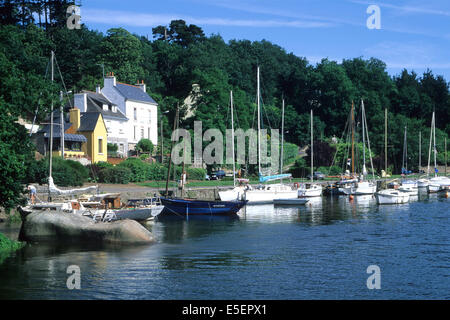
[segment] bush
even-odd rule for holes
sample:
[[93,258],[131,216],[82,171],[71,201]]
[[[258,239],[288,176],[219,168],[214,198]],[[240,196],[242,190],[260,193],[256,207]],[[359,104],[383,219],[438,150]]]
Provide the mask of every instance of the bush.
[[60,157],[53,157],[53,175],[54,183],[59,186],[82,186],[84,182],[86,182],[89,176],[89,168],[85,167],[80,163],[76,161],[70,160],[65,160]]
[[113,165],[107,162],[98,162],[94,164],[91,164],[87,166],[89,170],[90,178],[95,181],[96,181],[99,179],[99,175],[101,170],[107,168],[112,168],[113,166]]
[[117,167],[125,168],[129,168],[131,170],[131,174],[130,181],[133,182],[142,182],[146,180],[150,175],[150,165],[137,158],[129,158],[117,165]]
[[[60,157],[53,157],[52,168],[52,174],[54,182],[57,186],[67,187],[68,186],[81,186],[89,179],[89,169],[77,161],[69,160],[65,160]],[[49,159],[47,158],[29,164],[27,175],[28,173],[27,183],[36,182],[34,183],[44,184],[48,183],[49,165]]]
[[137,144],[135,148],[136,151],[143,153],[149,153],[151,154],[153,152],[154,146],[152,142],[148,139],[141,139]]
[[130,168],[117,166],[113,166],[111,167],[106,167],[100,170],[98,175],[99,179],[100,182],[104,183],[108,183],[127,184],[131,181],[132,172]]
[[337,166],[332,166],[330,167],[329,168],[328,175],[333,176],[339,176],[342,172],[341,168],[340,168]]
[[194,168],[190,167],[186,169],[187,179],[196,180],[205,180],[206,172],[206,170],[202,168]]

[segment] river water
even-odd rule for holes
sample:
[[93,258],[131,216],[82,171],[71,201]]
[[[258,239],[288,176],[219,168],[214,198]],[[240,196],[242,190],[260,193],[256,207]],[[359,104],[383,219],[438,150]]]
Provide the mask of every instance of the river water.
[[[356,197],[352,201],[347,197],[325,197],[312,200],[310,204],[297,208],[275,207],[271,205],[249,206],[239,214],[239,219],[211,219],[155,222],[146,225],[155,235],[157,243],[152,245],[129,247],[102,246],[95,244],[79,246],[32,244],[7,258],[0,266],[0,299],[284,299],[450,299],[450,220],[449,199],[435,195],[424,195],[407,204],[379,206],[371,196]],[[67,268],[71,265],[79,266],[81,273],[81,290],[68,290],[66,283],[68,277]],[[371,264],[380,267],[380,289],[367,289],[367,279],[373,274],[366,271]],[[9,227],[3,223],[0,231],[10,235],[17,231],[17,227]]]

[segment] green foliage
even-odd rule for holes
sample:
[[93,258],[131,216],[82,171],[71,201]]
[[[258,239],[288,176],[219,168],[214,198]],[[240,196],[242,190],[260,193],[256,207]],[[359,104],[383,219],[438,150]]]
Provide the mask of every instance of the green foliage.
[[200,168],[194,168],[190,167],[186,169],[187,179],[194,180],[205,180],[206,173],[206,169]]
[[135,182],[141,182],[146,180],[149,175],[149,165],[145,163],[140,159],[136,158],[129,158],[117,165],[117,167],[128,168],[131,172],[130,181]]
[[1,233],[0,234],[0,264],[9,256],[11,252],[21,249],[25,244],[25,243],[12,240],[11,240],[5,236]]
[[53,161],[52,174],[54,181],[56,185],[64,187],[69,186],[82,186],[84,182],[86,182],[89,176],[89,170],[79,162],[71,160],[65,160],[60,157],[53,157]]
[[296,159],[294,164],[290,169],[289,173],[291,173],[293,178],[295,178],[304,177],[310,173],[310,167],[308,166],[304,157],[300,158],[298,158]]
[[113,143],[107,143],[107,151],[110,152],[117,152],[118,150],[118,145]]
[[140,140],[139,141],[134,149],[137,151],[143,153],[143,152],[147,153],[152,154],[154,147],[153,143],[148,139],[144,138]]
[[[0,13],[0,97],[3,97],[2,110],[12,116],[32,120],[37,105],[39,108],[37,121],[41,122],[48,114],[51,100],[56,101],[61,85],[56,82],[52,84],[46,72],[50,50],[54,50],[67,87],[75,91],[92,90],[102,82],[102,64],[106,72],[114,72],[118,81],[133,84],[140,80],[146,80],[148,93],[158,102],[161,111],[170,111],[161,117],[164,125],[164,141],[169,142],[178,101],[182,101],[191,94],[195,98],[190,110],[180,106],[181,127],[192,130],[194,120],[203,121],[203,131],[215,127],[223,132],[230,127],[229,91],[233,90],[235,113],[235,128],[247,129],[255,126],[256,67],[260,65],[261,75],[262,117],[264,128],[280,128],[281,116],[281,97],[285,98],[285,141],[302,147],[309,144],[309,111],[314,109],[314,136],[316,140],[325,140],[333,135],[340,137],[345,127],[352,102],[358,107],[362,98],[365,103],[372,150],[375,155],[374,164],[378,170],[384,167],[384,107],[389,110],[389,142],[388,163],[394,165],[394,171],[398,171],[401,166],[403,124],[407,125],[410,131],[408,136],[409,164],[418,165],[417,140],[419,130],[423,133],[422,150],[427,150],[427,134],[432,111],[436,111],[438,162],[442,164],[443,138],[450,134],[450,104],[449,83],[442,77],[429,70],[420,75],[404,70],[399,76],[389,77],[385,63],[377,59],[354,58],[338,62],[325,59],[313,66],[307,59],[299,57],[268,41],[232,40],[226,43],[220,35],[206,36],[201,28],[181,20],[173,20],[167,27],[157,26],[152,30],[155,40],[150,41],[145,37],[136,36],[121,28],[109,29],[106,35],[83,26],[78,30],[68,30],[65,26],[65,10],[60,11],[69,1],[48,1],[48,16],[36,14],[43,11],[39,3],[6,1]],[[318,149],[314,156],[318,159],[317,166],[330,166],[327,150]],[[200,91],[196,94],[192,90],[192,84],[199,84]],[[285,155],[285,163],[293,160],[292,156]],[[188,111],[193,113],[193,117],[184,118]],[[423,164],[426,159],[426,152],[422,152]],[[167,151],[171,143],[164,143]],[[248,172],[255,171],[251,165]],[[13,154],[9,160],[15,162]]]
[[132,173],[131,169],[127,167],[113,166],[109,167],[105,167],[100,170],[98,174],[99,182],[106,183],[124,184],[128,184],[131,181]]

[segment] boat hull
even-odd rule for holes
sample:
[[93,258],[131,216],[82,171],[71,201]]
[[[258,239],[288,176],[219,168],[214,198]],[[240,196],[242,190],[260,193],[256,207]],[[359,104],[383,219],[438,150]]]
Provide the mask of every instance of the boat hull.
[[378,204],[401,204],[406,203],[409,201],[410,197],[409,193],[399,191],[395,190],[390,191],[392,190],[386,191],[388,190],[385,190],[378,192],[375,194],[377,201]]
[[165,208],[161,214],[169,215],[172,214],[184,216],[207,215],[233,215],[237,213],[246,203],[246,201],[239,200],[231,201],[212,201],[200,200],[180,199],[176,199],[165,198],[161,197],[161,202]]

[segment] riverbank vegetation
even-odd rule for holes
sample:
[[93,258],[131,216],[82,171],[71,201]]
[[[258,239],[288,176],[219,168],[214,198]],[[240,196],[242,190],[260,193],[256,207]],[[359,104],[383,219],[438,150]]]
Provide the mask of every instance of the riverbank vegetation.
[[[309,111],[314,108],[314,168],[325,167],[334,172],[330,165],[341,167],[341,163],[331,161],[336,149],[329,141],[334,135],[340,144],[346,144],[343,134],[353,100],[357,107],[364,100],[375,169],[378,173],[384,166],[384,110],[388,111],[388,162],[394,173],[401,171],[404,127],[408,128],[408,167],[415,171],[418,165],[419,133],[422,137],[422,164],[426,163],[432,111],[436,111],[436,145],[439,165],[444,161],[444,138],[450,134],[450,105],[449,82],[429,69],[421,75],[406,69],[394,76],[389,75],[384,62],[376,58],[365,59],[358,57],[339,62],[325,59],[315,64],[310,63],[306,58],[289,53],[279,46],[266,40],[254,41],[235,39],[226,42],[219,34],[206,35],[200,27],[181,20],[174,20],[169,25],[153,27],[148,36],[133,35],[123,28],[112,28],[104,34],[82,25],[81,29],[69,30],[66,26],[66,9],[71,3],[67,1],[7,1],[8,5],[0,13],[0,172],[3,180],[0,186],[0,207],[12,208],[23,200],[24,186],[32,177],[42,175],[42,167],[33,162],[33,148],[26,130],[16,122],[19,118],[40,123],[48,116],[51,103],[59,104],[59,91],[65,89],[60,82],[51,83],[48,64],[51,50],[55,51],[57,62],[65,81],[65,87],[75,93],[84,90],[95,90],[97,85],[102,85],[104,73],[114,72],[119,81],[132,84],[142,80],[147,84],[147,91],[158,103],[159,112],[168,112],[158,118],[163,125],[164,141],[169,141],[177,106],[180,106],[180,127],[193,132],[194,121],[201,121],[203,131],[215,127],[223,132],[230,127],[229,92],[233,90],[235,113],[235,128],[249,129],[255,126],[256,66],[261,68],[262,119],[264,128],[281,128],[282,97],[285,101],[285,142],[302,148],[309,144]],[[60,162],[61,167],[68,177],[55,175],[55,183],[62,186],[80,182],[88,179],[114,183],[165,179],[167,172],[160,164],[143,164],[133,159],[113,167],[103,166],[94,177],[90,168],[86,171],[71,163]],[[308,157],[303,164],[295,154],[287,163],[296,161],[295,168],[309,168]],[[195,103],[188,108],[183,102],[190,94]],[[44,21],[37,18],[44,8],[49,9]],[[171,143],[165,143],[164,155],[169,153]],[[361,119],[358,111],[355,119]]]
[[0,234],[0,265],[11,253],[20,249],[24,246],[24,243],[12,240],[8,238],[1,233]]

